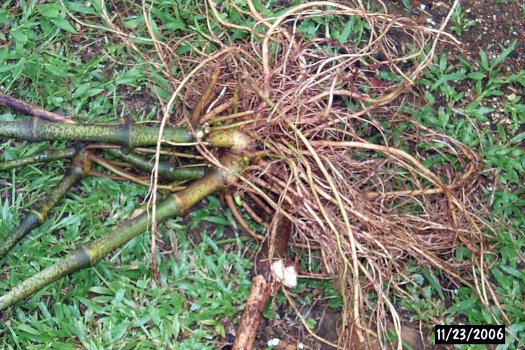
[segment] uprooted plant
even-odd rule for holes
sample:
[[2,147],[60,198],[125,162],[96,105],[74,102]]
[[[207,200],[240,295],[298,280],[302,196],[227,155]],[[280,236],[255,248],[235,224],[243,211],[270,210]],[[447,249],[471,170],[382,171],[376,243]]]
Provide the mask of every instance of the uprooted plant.
[[[340,337],[337,347],[350,348],[350,343],[376,348],[375,341],[383,344],[387,318],[397,333],[401,332],[400,319],[388,295],[404,293],[401,282],[394,283],[393,275],[403,272],[404,265],[410,258],[444,272],[450,279],[474,288],[485,305],[498,304],[489,281],[485,278],[484,243],[489,233],[478,197],[479,157],[463,144],[425,128],[403,112],[403,105],[415,99],[410,87],[431,60],[435,44],[444,33],[424,28],[409,20],[329,2],[312,2],[295,7],[274,18],[264,18],[249,0],[247,14],[258,24],[254,29],[226,23],[211,1],[207,2],[210,18],[225,27],[246,31],[253,41],[248,44],[226,42],[226,38],[210,38],[220,49],[209,55],[197,52],[198,60],[184,61],[184,79],[178,82],[169,69],[177,48],[163,44],[147,24],[154,50],[144,50],[102,10],[103,25],[90,23],[70,15],[82,25],[103,28],[123,39],[147,61],[157,61],[174,91],[165,107],[160,126],[147,126],[131,123],[84,125],[5,96],[0,102],[34,118],[21,121],[0,123],[0,137],[38,141],[62,139],[74,142],[74,147],[0,165],[1,170],[34,162],[75,156],[68,174],[48,199],[32,208],[18,229],[1,235],[0,258],[33,228],[44,221],[50,209],[75,182],[88,175],[93,161],[119,176],[151,187],[150,208],[146,212],[117,226],[110,234],[83,245],[58,262],[0,296],[0,311],[63,276],[94,264],[135,236],[150,230],[154,252],[157,224],[185,212],[209,194],[221,192],[234,217],[249,235],[263,244],[246,313],[260,316],[262,306],[281,282],[293,288],[293,282],[286,282],[284,272],[290,265],[292,274],[298,271],[285,257],[288,244],[302,250],[304,256],[317,249],[321,253],[323,274],[333,277],[343,300]],[[303,39],[295,29],[304,18],[328,16],[360,17],[367,23],[366,42],[346,45],[323,38]],[[256,331],[241,323],[235,348],[250,348]],[[470,249],[472,265],[464,266],[448,258],[458,244]],[[253,231],[240,213],[239,206],[254,220],[267,228],[265,236]],[[423,160],[436,154],[443,155],[449,163],[426,167]],[[404,134],[389,134],[392,125],[398,125]],[[138,176],[137,169],[152,173],[151,178]],[[505,312],[500,308],[495,318],[505,321]],[[179,166],[175,167],[168,157],[175,157]],[[165,195],[157,202],[158,191]],[[282,287],[292,306],[292,298]],[[147,19],[147,5],[142,6]]]

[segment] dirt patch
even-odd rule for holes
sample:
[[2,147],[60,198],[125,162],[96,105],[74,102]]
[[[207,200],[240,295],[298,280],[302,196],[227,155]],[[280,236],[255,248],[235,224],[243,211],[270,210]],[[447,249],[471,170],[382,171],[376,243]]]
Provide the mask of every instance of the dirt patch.
[[[516,47],[503,63],[503,72],[516,72],[525,68],[525,10],[518,1],[506,0],[464,0],[460,2],[461,10],[457,10],[452,16],[445,30],[448,33],[454,34],[460,41],[460,45],[445,44],[437,48],[437,54],[446,53],[452,61],[459,56],[473,63],[478,58],[480,49],[486,52],[489,59],[493,59],[515,40],[517,41]],[[433,28],[438,28],[440,23],[445,19],[454,2],[450,0],[439,1],[417,0],[410,0],[412,7],[411,11],[405,8],[401,1],[387,1],[386,5],[390,13],[413,18],[420,24]]]

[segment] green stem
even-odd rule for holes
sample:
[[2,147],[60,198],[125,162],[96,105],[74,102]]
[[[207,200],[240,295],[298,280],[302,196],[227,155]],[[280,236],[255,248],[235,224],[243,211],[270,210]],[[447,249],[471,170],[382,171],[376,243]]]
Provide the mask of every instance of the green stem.
[[[68,124],[51,122],[36,118],[18,122],[8,121],[0,121],[0,137],[20,139],[34,142],[56,140],[99,142],[119,145],[130,148],[153,146],[157,144],[159,128],[135,124]],[[215,147],[229,149],[234,152],[247,150],[252,140],[236,128],[226,130],[212,132],[208,137],[208,142]],[[175,128],[165,128],[163,134],[162,141],[174,145],[179,144],[183,145],[196,142],[189,129]]]
[[246,153],[251,151],[253,141],[248,135],[240,131],[236,128],[229,129],[212,132],[208,135],[208,141],[212,146],[220,148],[226,148],[235,153]]
[[[201,167],[175,167],[170,162],[164,161],[159,163],[158,173],[160,177],[168,180],[175,181],[194,180],[202,177],[208,172],[208,167],[203,166]],[[127,153],[117,149],[107,149],[106,152],[125,161],[130,164],[142,170],[149,171],[153,171],[153,161],[147,158],[131,152]]]
[[[7,137],[25,140],[34,142],[61,139],[64,140],[97,142],[117,144],[130,148],[152,146],[157,144],[159,128],[133,124],[75,124],[55,123],[36,118],[18,122],[12,122],[0,121],[0,137]],[[186,129],[166,128],[163,133],[163,141],[177,144],[178,143],[184,144],[194,142],[194,139],[190,131]]]
[[60,150],[50,150],[37,153],[31,156],[18,159],[10,161],[0,162],[0,171],[4,171],[34,163],[45,162],[73,157],[77,153],[77,149],[73,148],[68,148]]
[[87,151],[81,150],[73,159],[73,161],[66,174],[61,181],[46,198],[38,202],[27,214],[17,229],[2,240],[0,244],[0,260],[22,239],[33,229],[43,223],[46,219],[49,212],[72,186],[84,177],[88,175],[91,167],[91,163],[88,158]]
[[[0,310],[4,309],[64,276],[82,269],[93,266],[115,249],[120,247],[135,237],[147,230],[148,226],[151,221],[150,213],[146,212],[131,220],[122,223],[110,233],[100,238],[79,247],[72,253],[53,265],[43,270],[16,286],[6,294],[0,297]],[[155,221],[160,223],[170,218],[184,213],[201,200],[209,195],[222,189],[236,180],[238,173],[242,170],[246,163],[233,155],[227,155],[222,158],[222,162],[228,171],[221,169],[215,169],[204,177],[196,181],[185,189],[170,196],[157,206]]]

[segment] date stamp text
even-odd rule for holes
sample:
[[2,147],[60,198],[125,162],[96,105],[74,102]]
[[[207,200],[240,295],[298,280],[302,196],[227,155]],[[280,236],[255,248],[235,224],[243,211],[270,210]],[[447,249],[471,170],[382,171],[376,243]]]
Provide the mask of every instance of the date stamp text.
[[434,328],[435,344],[505,344],[505,326],[501,325],[436,325]]

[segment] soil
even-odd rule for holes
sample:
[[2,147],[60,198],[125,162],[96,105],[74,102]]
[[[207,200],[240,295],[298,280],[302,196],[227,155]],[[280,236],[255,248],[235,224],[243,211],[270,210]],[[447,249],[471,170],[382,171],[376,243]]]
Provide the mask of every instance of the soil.
[[[446,53],[452,61],[460,57],[474,63],[479,57],[479,51],[482,50],[486,52],[489,59],[497,57],[503,51],[502,47],[507,48],[514,40],[518,41],[515,48],[503,64],[502,72],[516,72],[525,68],[525,11],[519,1],[513,0],[464,0],[460,2],[462,10],[462,17],[459,23],[453,16],[444,30],[448,33],[454,34],[461,42],[460,46],[446,44],[438,47],[437,54]],[[410,12],[406,10],[400,1],[388,1],[387,6],[392,13],[414,18],[419,23],[432,28],[437,28],[447,15],[454,1],[449,0],[439,1],[419,0],[409,0],[414,8]]]

